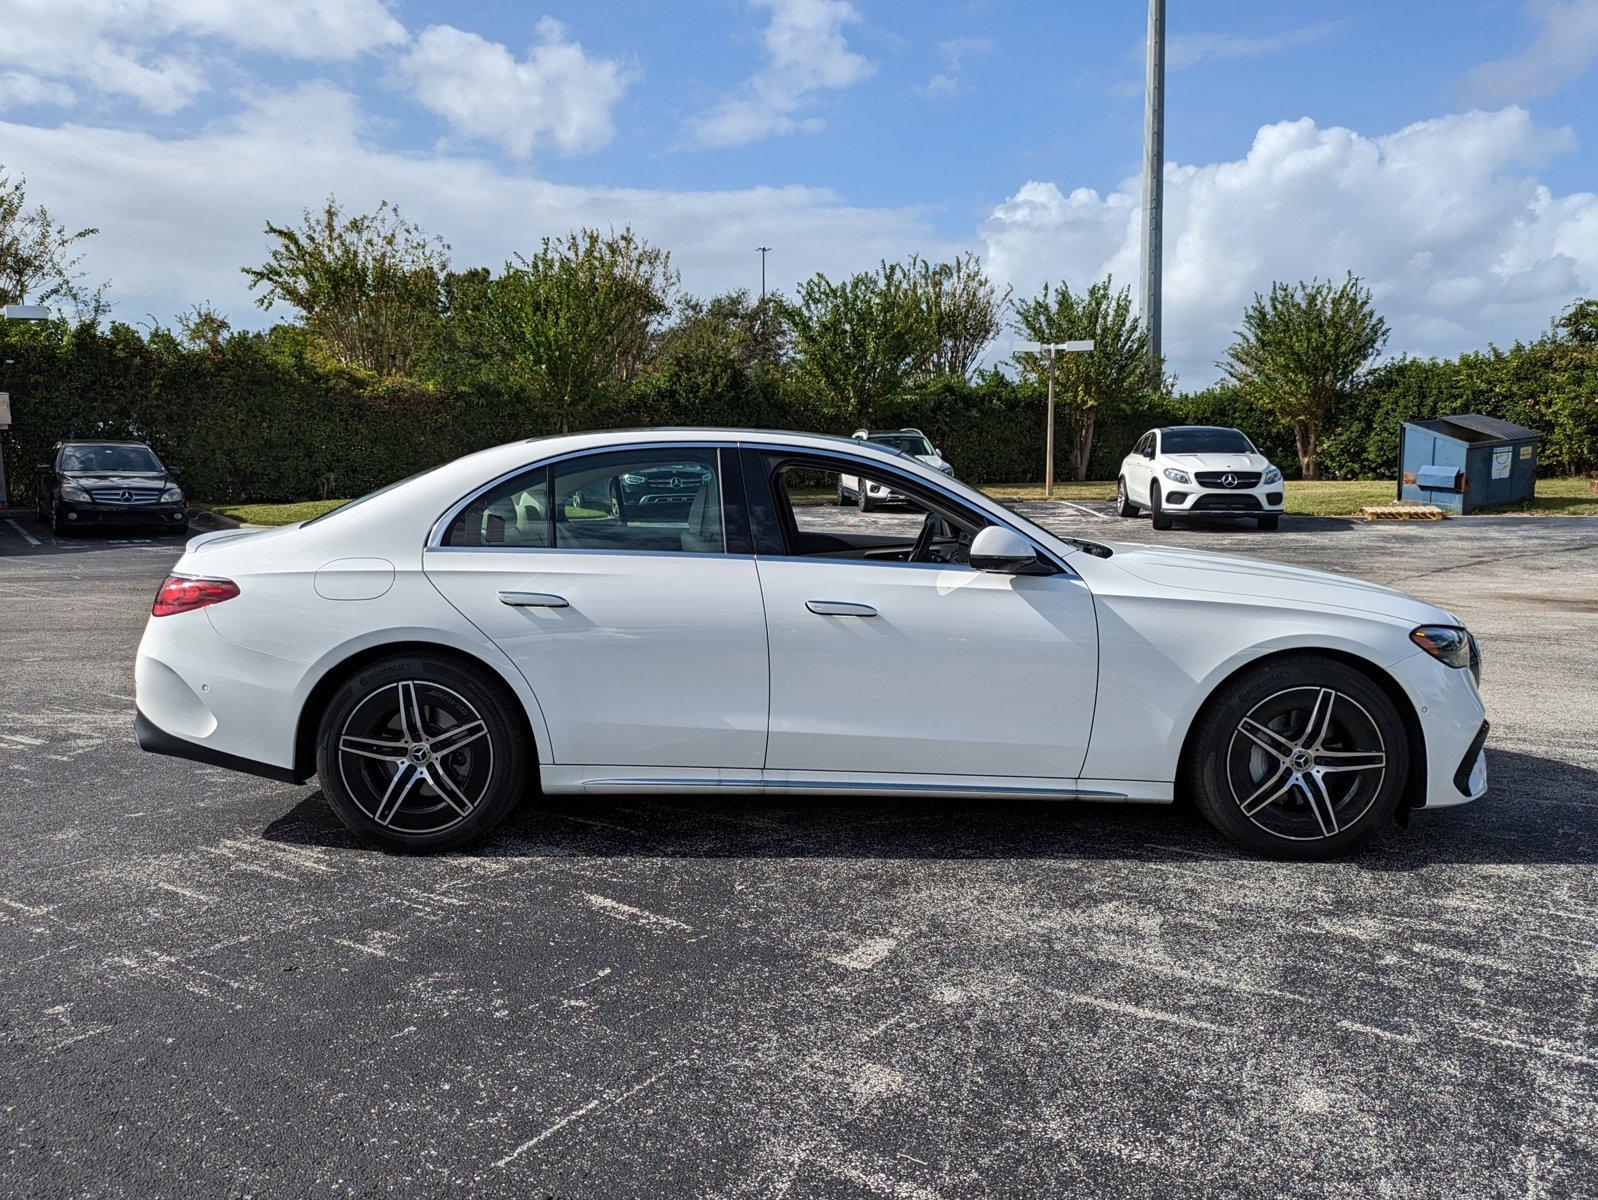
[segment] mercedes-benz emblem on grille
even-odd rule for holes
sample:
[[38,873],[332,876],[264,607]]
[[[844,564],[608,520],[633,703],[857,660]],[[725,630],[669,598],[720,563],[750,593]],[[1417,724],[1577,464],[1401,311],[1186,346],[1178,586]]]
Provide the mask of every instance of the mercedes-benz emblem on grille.
[[1235,488],[1238,483],[1237,475],[1230,473],[1223,475],[1220,481],[1225,488]]
[[118,498],[120,502],[128,503],[132,501],[133,495],[130,490],[124,490],[119,493]]

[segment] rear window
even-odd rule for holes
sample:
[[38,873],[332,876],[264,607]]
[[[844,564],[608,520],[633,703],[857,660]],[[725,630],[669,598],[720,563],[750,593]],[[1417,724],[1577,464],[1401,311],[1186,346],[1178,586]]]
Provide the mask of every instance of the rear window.
[[1161,451],[1166,454],[1213,453],[1252,453],[1254,448],[1248,439],[1238,430],[1226,428],[1197,427],[1193,428],[1165,430],[1161,432]]

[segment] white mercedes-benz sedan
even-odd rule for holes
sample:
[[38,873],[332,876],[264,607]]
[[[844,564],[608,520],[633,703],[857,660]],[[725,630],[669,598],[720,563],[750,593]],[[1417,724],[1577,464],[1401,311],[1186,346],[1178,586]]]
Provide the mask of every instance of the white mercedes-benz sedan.
[[1208,426],[1173,426],[1146,431],[1123,460],[1118,475],[1117,506],[1120,517],[1135,517],[1143,507],[1149,509],[1154,529],[1171,529],[1174,516],[1198,513],[1208,516],[1253,516],[1260,529],[1277,529],[1285,496],[1282,472],[1261,454],[1239,429]]
[[[710,429],[585,434],[532,440],[474,453],[292,527],[197,536],[157,595],[137,659],[137,737],[145,749],[299,783],[316,774],[333,809],[358,834],[408,850],[453,847],[494,829],[525,793],[705,791],[1068,799],[1163,803],[1187,793],[1220,830],[1248,848],[1294,858],[1345,851],[1382,823],[1477,798],[1486,787],[1477,645],[1450,613],[1383,587],[1315,571],[1190,551],[1061,539],[914,458],[857,439]],[[839,473],[861,477],[907,498],[909,512],[866,514],[830,503]]]

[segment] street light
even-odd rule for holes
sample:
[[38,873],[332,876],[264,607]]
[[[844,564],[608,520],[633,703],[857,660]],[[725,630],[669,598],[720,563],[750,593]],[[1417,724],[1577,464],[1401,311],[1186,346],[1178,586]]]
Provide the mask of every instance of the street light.
[[765,245],[761,245],[756,247],[761,257],[761,277],[760,298],[763,304],[766,294],[766,255],[772,248]]
[[[0,320],[11,321],[48,321],[52,316],[50,309],[44,306],[17,304],[8,304],[0,308]],[[0,432],[4,432],[11,424],[10,396],[8,392],[0,392]],[[4,462],[3,442],[0,442],[0,508],[8,507],[8,496]],[[5,364],[10,365],[12,360],[7,359]]]
[[1046,437],[1045,498],[1052,499],[1054,476],[1054,423],[1055,403],[1054,396],[1055,358],[1057,352],[1069,353],[1092,352],[1095,344],[1092,339],[1051,343],[1027,341],[1015,343],[1011,355],[1026,353],[1047,353],[1049,362]]

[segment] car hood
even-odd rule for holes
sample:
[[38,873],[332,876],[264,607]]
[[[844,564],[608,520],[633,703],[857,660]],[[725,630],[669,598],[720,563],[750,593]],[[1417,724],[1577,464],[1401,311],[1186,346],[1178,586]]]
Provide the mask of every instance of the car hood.
[[102,472],[96,473],[70,472],[59,475],[59,481],[85,487],[106,488],[116,487],[120,488],[147,487],[154,485],[165,486],[173,481],[163,472]]
[[913,457],[918,461],[931,467],[936,470],[943,471],[948,470],[949,464],[939,456],[935,455],[917,455]]
[[1460,624],[1449,612],[1393,589],[1329,572],[1281,564],[1253,558],[1130,543],[1107,543],[1113,552],[1112,561],[1120,569],[1159,588],[1220,593],[1238,597],[1353,610],[1413,624]]
[[1263,471],[1270,464],[1264,456],[1257,454],[1235,453],[1195,453],[1191,454],[1169,454],[1162,456],[1168,464],[1187,471]]

